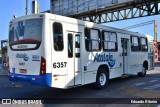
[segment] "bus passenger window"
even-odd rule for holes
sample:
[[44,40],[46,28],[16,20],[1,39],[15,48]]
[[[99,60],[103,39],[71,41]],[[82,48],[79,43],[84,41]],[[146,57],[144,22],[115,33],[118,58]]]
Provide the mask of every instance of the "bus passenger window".
[[147,38],[143,38],[143,36],[140,40],[141,44],[140,48],[141,46],[141,51],[147,51],[148,49],[147,42]]
[[54,49],[57,51],[62,51],[64,47],[63,42],[63,31],[62,24],[60,23],[55,22],[53,25],[53,35],[54,39],[53,37],[54,41]]
[[75,46],[76,48],[80,48],[80,36],[81,35],[77,34],[75,36],[76,41]]
[[116,33],[112,32],[109,32],[103,31],[103,49],[107,51],[117,51],[117,37]]
[[91,29],[90,34],[91,38],[91,42],[92,50],[99,50],[99,39],[98,30],[95,30]]
[[72,58],[73,56],[73,35],[72,34],[68,34],[68,58]]
[[78,59],[80,56],[80,36],[81,35],[77,34],[75,36],[75,44],[76,52],[75,50],[75,55]]
[[90,29],[89,28],[85,28],[85,47],[87,51],[91,50],[90,39]]
[[100,31],[96,29],[93,29],[85,28],[85,42],[86,50],[89,51],[99,51],[101,48],[100,35]]
[[139,38],[135,36],[131,36],[131,50],[134,51],[139,51]]

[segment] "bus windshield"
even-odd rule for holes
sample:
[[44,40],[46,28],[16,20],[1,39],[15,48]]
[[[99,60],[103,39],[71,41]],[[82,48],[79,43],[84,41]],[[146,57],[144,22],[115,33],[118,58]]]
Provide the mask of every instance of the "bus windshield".
[[42,39],[42,19],[40,18],[36,18],[38,19],[31,19],[19,21],[14,23],[10,24],[9,37],[9,44],[11,49],[14,50],[22,50],[35,49],[39,47]]

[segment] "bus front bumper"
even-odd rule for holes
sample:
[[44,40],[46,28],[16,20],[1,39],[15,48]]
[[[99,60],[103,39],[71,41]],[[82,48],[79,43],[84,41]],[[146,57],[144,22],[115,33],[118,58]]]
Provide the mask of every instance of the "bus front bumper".
[[8,76],[9,76],[9,80],[12,81],[13,81],[28,82],[34,84],[47,86],[51,87],[52,85],[52,74],[50,73],[48,73],[42,76],[27,75],[16,74],[14,73],[9,73]]

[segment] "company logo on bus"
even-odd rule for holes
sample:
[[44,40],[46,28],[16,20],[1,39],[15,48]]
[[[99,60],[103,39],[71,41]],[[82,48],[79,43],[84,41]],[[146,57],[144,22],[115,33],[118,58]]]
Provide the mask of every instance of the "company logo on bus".
[[28,61],[29,60],[29,56],[28,58],[27,54],[23,53],[25,54],[18,54],[17,53],[16,58],[21,58],[25,60],[23,61]]
[[109,52],[109,54],[104,54],[106,53],[102,54],[104,55],[96,53],[95,57],[94,58],[94,62],[108,62],[108,65],[112,68],[115,64],[115,60],[113,58],[113,54],[112,56]]

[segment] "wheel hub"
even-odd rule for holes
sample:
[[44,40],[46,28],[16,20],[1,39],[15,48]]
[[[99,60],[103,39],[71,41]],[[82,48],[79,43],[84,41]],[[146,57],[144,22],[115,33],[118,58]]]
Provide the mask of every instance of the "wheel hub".
[[102,86],[105,85],[106,81],[106,76],[103,72],[100,76],[99,81]]

